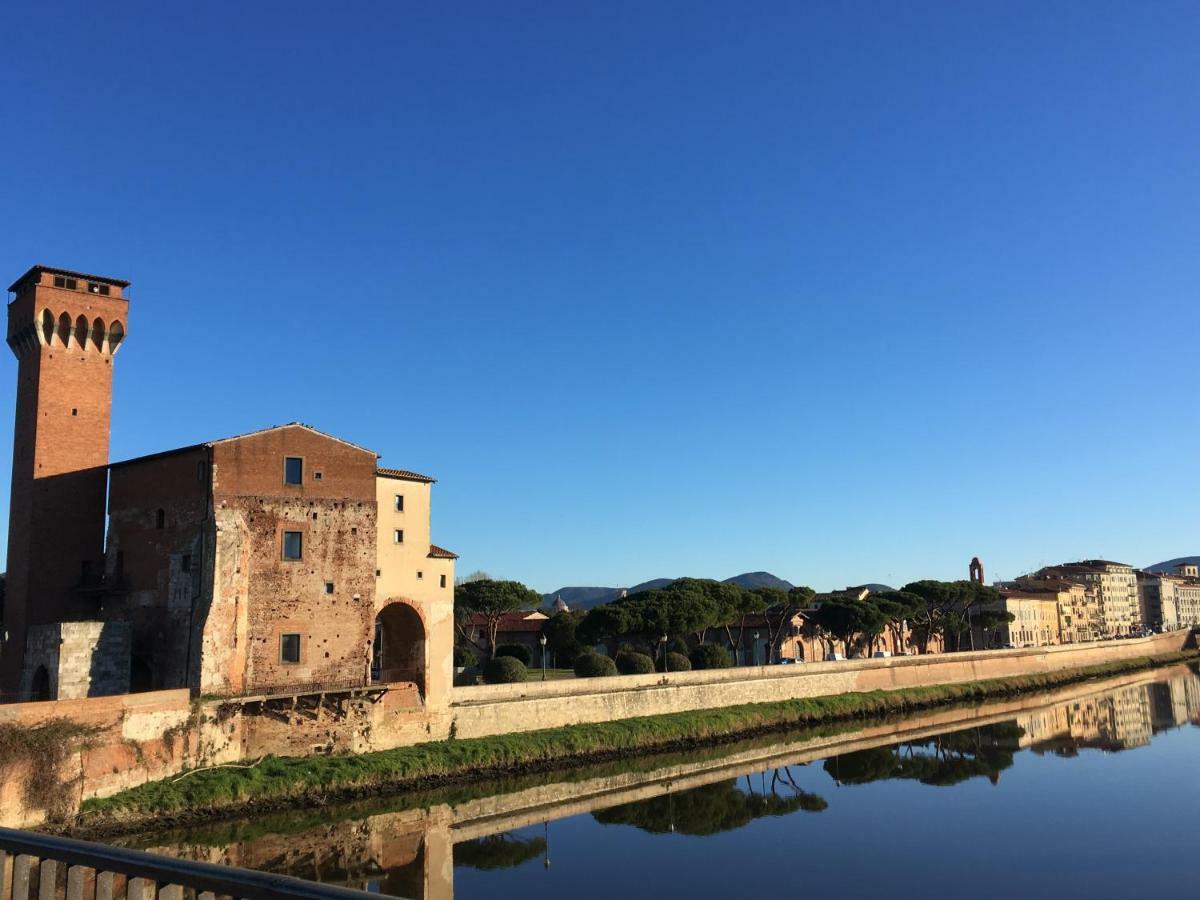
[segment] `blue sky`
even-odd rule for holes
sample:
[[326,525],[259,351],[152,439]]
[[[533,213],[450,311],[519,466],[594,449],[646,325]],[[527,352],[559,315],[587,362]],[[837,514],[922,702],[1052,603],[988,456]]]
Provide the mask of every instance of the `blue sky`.
[[[296,419],[378,450],[386,463],[436,474],[434,540],[461,553],[461,571],[479,568],[547,590],[566,584],[628,584],[663,575],[725,576],[758,568],[817,587],[964,575],[973,554],[1003,578],[1061,559],[1103,555],[1141,565],[1200,551],[1197,390],[1200,262],[1200,7],[1193,3],[605,3],[8,4],[0,14],[6,48],[0,109],[8,128],[0,155],[0,269],[13,279],[35,261],[133,280],[129,339],[117,359],[112,442],[115,460]],[[0,418],[0,447],[10,448],[15,359],[0,367],[10,411]]]

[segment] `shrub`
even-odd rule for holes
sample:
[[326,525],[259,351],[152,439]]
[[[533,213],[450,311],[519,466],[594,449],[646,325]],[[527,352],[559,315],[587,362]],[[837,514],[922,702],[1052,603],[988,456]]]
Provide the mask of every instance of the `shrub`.
[[477,654],[469,648],[464,646],[457,646],[454,650],[454,666],[461,668],[470,668],[478,665],[479,659]]
[[486,683],[493,684],[522,682],[526,681],[528,672],[526,666],[520,660],[510,656],[498,656],[484,665],[483,672],[483,678]]
[[611,658],[589,651],[580,654],[576,657],[574,668],[576,676],[584,678],[614,676],[618,674],[616,666]]
[[648,674],[655,672],[654,662],[649,655],[637,652],[624,651],[616,653],[615,666],[620,673],[625,675]]
[[668,670],[672,672],[684,671],[688,671],[692,669],[691,663],[688,657],[680,653],[668,651],[667,656]]
[[635,653],[649,656],[653,658],[654,650],[646,644],[641,642],[622,642],[618,647],[618,655],[622,652]]
[[495,655],[497,658],[502,657],[510,657],[521,661],[524,666],[528,666],[532,664],[533,654],[529,647],[519,644],[504,644],[497,647]]
[[690,658],[693,669],[710,669],[729,668],[731,664],[729,653],[722,647],[711,644],[701,644],[694,649]]

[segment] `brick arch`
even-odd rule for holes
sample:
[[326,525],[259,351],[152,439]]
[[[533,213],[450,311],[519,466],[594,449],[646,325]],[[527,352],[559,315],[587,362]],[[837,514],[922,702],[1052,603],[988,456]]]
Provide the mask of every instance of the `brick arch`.
[[55,330],[56,318],[52,312],[48,308],[42,310],[40,318],[41,320],[41,332],[40,336],[43,344],[49,347]]
[[57,335],[64,348],[69,346],[72,327],[72,321],[69,313],[64,311],[60,315],[58,319]]
[[415,684],[422,698],[425,696],[427,683],[427,650],[428,630],[423,616],[415,605],[405,599],[391,599],[376,612],[371,658],[371,678],[374,683],[398,683],[409,682]]
[[98,317],[93,322],[91,338],[95,349],[102,351],[104,347],[104,343],[106,334],[105,323],[102,318]]
[[115,354],[124,337],[124,327],[120,320],[115,320],[110,324],[108,337],[109,349],[109,354]]
[[86,316],[81,314],[75,319],[74,332],[74,339],[77,347],[81,349],[86,349],[87,345],[89,330],[89,324]]

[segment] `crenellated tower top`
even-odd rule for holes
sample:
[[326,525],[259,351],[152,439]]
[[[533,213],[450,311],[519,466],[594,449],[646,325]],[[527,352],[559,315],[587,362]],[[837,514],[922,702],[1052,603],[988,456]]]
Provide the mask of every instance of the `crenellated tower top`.
[[40,265],[36,265],[15,281],[8,290],[16,295],[9,305],[7,342],[18,357],[40,348],[59,348],[95,352],[108,356],[116,353],[127,334],[128,301],[122,294],[130,282]]

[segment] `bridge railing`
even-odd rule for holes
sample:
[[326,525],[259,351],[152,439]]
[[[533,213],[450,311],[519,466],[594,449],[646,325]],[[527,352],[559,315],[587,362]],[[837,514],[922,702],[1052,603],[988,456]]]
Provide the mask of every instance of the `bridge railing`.
[[366,900],[380,895],[290,877],[201,862],[190,861],[60,837],[0,828],[0,897],[4,900],[199,900],[307,900],[313,898],[343,898],[347,900]]

